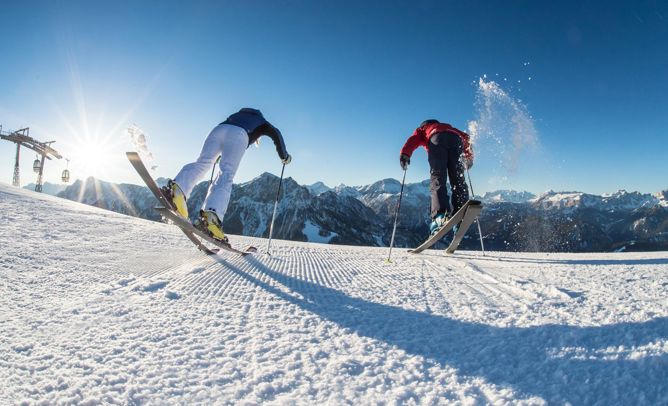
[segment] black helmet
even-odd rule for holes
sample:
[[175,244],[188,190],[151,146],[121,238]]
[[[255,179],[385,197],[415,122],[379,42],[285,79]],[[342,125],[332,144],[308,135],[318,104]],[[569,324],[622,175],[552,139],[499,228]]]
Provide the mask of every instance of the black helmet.
[[439,122],[438,120],[434,119],[429,119],[422,122],[419,127],[424,127],[425,125],[432,124],[438,124]]

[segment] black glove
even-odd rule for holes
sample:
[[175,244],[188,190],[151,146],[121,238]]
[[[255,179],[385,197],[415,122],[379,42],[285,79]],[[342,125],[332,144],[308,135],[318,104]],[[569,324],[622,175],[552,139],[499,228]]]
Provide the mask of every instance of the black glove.
[[407,170],[408,166],[410,163],[410,158],[409,156],[405,154],[401,154],[400,157],[400,163],[401,167],[403,170]]
[[291,162],[291,158],[292,159],[290,154],[288,154],[285,158],[280,161],[285,165],[289,164]]
[[473,165],[473,160],[471,159],[466,159],[465,157],[464,161],[466,169],[471,169]]

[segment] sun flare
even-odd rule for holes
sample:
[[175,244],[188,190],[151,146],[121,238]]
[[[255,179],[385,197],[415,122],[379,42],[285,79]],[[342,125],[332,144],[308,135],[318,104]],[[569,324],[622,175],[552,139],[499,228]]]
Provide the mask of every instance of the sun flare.
[[78,172],[82,178],[92,176],[98,178],[103,175],[105,170],[109,165],[111,161],[111,156],[109,152],[109,146],[97,140],[84,140],[77,145],[72,156],[72,168]]

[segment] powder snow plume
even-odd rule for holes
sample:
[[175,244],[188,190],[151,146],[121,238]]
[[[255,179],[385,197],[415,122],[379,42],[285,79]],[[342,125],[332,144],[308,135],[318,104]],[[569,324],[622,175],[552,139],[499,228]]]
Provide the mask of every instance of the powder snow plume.
[[532,118],[526,106],[519,100],[512,97],[495,82],[483,77],[479,79],[475,103],[476,119],[468,123],[468,130],[472,138],[472,142],[481,155],[491,155],[497,158],[499,163],[505,171],[511,174],[515,172],[523,158],[523,154],[529,149],[535,148],[538,143],[538,135]]
[[152,165],[153,160],[153,156],[148,147],[145,134],[136,124],[134,124],[127,129],[127,133],[136,151],[141,155],[143,159],[151,165],[151,169],[154,170],[157,168],[157,165]]

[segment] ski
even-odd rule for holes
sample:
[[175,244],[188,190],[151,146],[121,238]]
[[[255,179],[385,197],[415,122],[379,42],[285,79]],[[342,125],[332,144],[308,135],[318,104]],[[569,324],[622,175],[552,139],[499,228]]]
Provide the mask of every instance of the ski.
[[467,208],[466,212],[452,241],[446,250],[445,250],[447,254],[451,254],[455,252],[465,235],[469,228],[473,222],[477,217],[483,208],[481,204],[476,205],[471,205]]
[[126,155],[132,165],[144,182],[149,189],[155,196],[161,205],[162,204],[164,207],[173,208],[172,203],[163,194],[160,188],[150,174],[145,166],[138,153],[134,152],[126,152]]
[[[477,200],[469,200],[434,234],[429,237],[428,239],[415,249],[409,250],[410,253],[419,253],[429,248],[445,236],[453,227],[461,222],[461,223],[456,235],[462,233],[459,241],[453,246],[452,253],[456,249],[467,230],[470,225],[467,216],[470,211],[470,216],[471,220],[476,217],[482,208],[481,202]],[[462,220],[467,219],[466,223]],[[453,243],[456,241],[453,238]]]
[[243,250],[239,250],[224,242],[216,239],[201,230],[197,228],[189,221],[185,219],[175,212],[165,207],[155,207],[154,209],[159,212],[162,216],[171,221],[186,233],[194,234],[201,239],[206,241],[224,250],[244,256],[257,251],[256,247],[250,246]]
[[[156,207],[155,209],[164,217],[168,217],[170,213],[195,229],[190,222],[171,210],[172,204],[164,195],[159,187],[146,168],[138,153],[134,152],[125,152],[130,162],[146,185],[156,198],[164,207]],[[200,250],[209,255],[218,254],[219,248],[211,249],[205,246],[200,239],[196,238],[200,234],[193,232],[191,229],[180,226],[179,227],[189,240]],[[215,242],[214,244],[224,249],[245,255],[248,252],[237,250],[231,247],[223,247]]]

